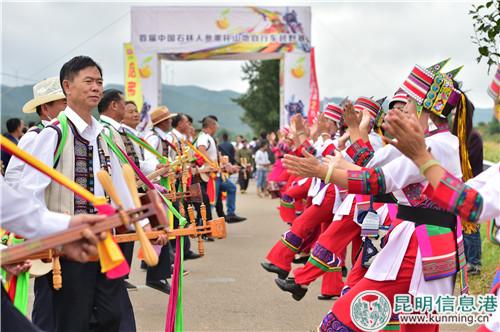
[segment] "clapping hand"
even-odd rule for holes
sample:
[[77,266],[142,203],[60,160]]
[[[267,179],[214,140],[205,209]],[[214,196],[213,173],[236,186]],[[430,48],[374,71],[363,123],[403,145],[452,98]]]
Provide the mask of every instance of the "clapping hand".
[[275,142],[276,138],[276,134],[274,132],[270,132],[272,133],[268,134],[268,137],[267,137],[270,143],[273,144]]
[[324,160],[330,165],[334,164],[332,166],[336,169],[347,169],[346,164],[348,163],[347,162],[342,155],[342,153],[336,150],[334,150],[334,156],[330,155],[325,157]]
[[285,167],[289,170],[289,172],[295,175],[306,177],[314,177],[319,175],[320,167],[321,164],[319,160],[312,155],[306,151],[303,152],[304,157],[303,158],[287,154],[283,159],[283,163]]
[[340,150],[344,150],[345,148],[346,143],[349,138],[350,138],[350,134],[348,130],[338,139],[338,149]]
[[291,118],[292,128],[294,129],[295,133],[295,134],[306,131],[305,130],[305,126],[304,119],[301,114],[296,114]]
[[343,118],[345,123],[352,132],[352,130],[356,130],[360,127],[361,119],[361,118],[355,111],[352,103],[350,101],[348,102],[347,102],[343,109]]
[[320,134],[324,133],[329,131],[329,125],[328,120],[324,115],[322,112],[318,117],[317,124],[318,122],[318,130]]
[[370,114],[367,110],[363,110],[361,120],[359,124],[359,130],[367,134],[370,132],[371,115]]
[[427,149],[424,137],[424,132],[415,115],[411,114],[406,114],[398,111],[390,110],[385,118],[385,122],[382,127],[395,139],[389,139],[386,137],[382,137],[385,142],[394,146],[402,153],[409,158],[415,161],[427,153]]

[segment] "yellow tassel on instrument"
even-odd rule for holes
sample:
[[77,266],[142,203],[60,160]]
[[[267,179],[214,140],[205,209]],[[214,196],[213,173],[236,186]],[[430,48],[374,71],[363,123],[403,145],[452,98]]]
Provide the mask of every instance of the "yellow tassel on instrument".
[[113,239],[110,232],[108,232],[105,240],[98,243],[97,247],[101,265],[101,272],[104,273],[118,266],[122,263],[124,258],[122,253],[115,241]]
[[[96,207],[106,204],[106,198],[96,196],[92,193],[64,175],[53,168],[43,163],[32,155],[21,149],[5,137],[0,134],[0,144],[8,149],[9,152],[46,175],[91,203]],[[120,250],[117,245],[113,240],[109,231],[106,240],[99,242],[97,246],[101,262],[103,272],[110,270],[119,265],[125,260]]]

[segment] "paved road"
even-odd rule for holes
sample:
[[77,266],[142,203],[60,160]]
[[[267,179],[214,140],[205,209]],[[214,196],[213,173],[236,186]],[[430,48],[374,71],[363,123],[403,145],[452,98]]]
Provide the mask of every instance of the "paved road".
[[[318,301],[316,297],[320,290],[319,281],[313,284],[305,297],[299,302],[294,301],[289,294],[279,290],[274,282],[274,276],[264,271],[259,265],[286,227],[279,219],[276,209],[279,201],[259,198],[255,195],[255,188],[251,187],[249,193],[237,197],[238,214],[249,218],[242,223],[228,225],[228,235],[227,239],[205,244],[206,256],[200,259],[185,262],[190,274],[184,278],[184,322],[186,331],[310,331],[318,325],[326,312],[331,308],[333,301]],[[134,307],[138,331],[164,331],[165,318],[168,296],[164,294],[144,286],[145,274],[138,267],[138,262],[134,261],[130,280],[140,287],[138,291],[129,292]],[[473,331],[454,325],[454,329],[442,328],[441,331]]]
[[[288,293],[284,293],[277,288],[272,275],[264,271],[259,265],[272,245],[278,240],[280,234],[286,229],[285,224],[279,221],[276,209],[278,201],[258,198],[251,187],[249,194],[237,196],[237,213],[248,218],[245,222],[227,225],[228,235],[227,239],[205,244],[206,256],[200,259],[185,262],[190,274],[184,278],[184,315],[185,329],[191,331],[310,331],[318,324],[334,302],[318,302],[315,297],[319,292],[319,285],[314,285],[305,298],[299,302],[294,301]],[[140,331],[161,331],[164,327],[167,297],[149,288],[145,288],[138,291],[129,293],[133,302],[137,321],[137,326]],[[134,272],[131,280],[137,284],[144,284],[144,272]]]

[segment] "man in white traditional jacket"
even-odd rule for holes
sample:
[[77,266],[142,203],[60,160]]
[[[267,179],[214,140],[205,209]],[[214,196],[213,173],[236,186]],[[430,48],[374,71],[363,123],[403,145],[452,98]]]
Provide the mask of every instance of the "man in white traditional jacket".
[[[97,172],[102,169],[110,173],[115,187],[120,196],[125,208],[133,208],[134,204],[122,174],[119,158],[110,150],[102,136],[103,126],[92,115],[92,111],[98,104],[102,97],[103,89],[102,70],[94,60],[85,56],[77,56],[64,64],[60,72],[60,81],[67,99],[67,106],[59,118],[41,131],[33,149],[33,155],[46,164],[53,167],[98,196],[105,196],[103,188],[97,179]],[[94,262],[82,264],[60,258],[65,285],[59,291],[53,291],[53,308],[55,331],[87,331],[91,329],[98,331],[119,331],[121,319],[120,301],[129,300],[122,279],[108,279],[101,271],[100,263]],[[91,204],[32,168],[27,166],[23,171],[19,191],[33,196],[52,211],[66,213],[73,215],[96,212]],[[50,284],[52,275],[47,275]],[[148,224],[146,219],[141,225]]]

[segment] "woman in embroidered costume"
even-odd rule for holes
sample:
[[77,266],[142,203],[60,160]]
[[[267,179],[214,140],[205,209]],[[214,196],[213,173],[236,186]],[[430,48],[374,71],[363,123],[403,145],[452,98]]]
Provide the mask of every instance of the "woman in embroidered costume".
[[[296,279],[291,278],[284,281],[287,270],[281,267],[284,260],[277,255],[284,252],[279,242],[267,256],[273,265],[264,263],[263,267],[268,271],[277,273],[279,278],[274,281],[282,290],[291,292],[294,299],[299,300],[304,296],[310,283],[322,276],[323,280],[321,294],[317,299],[326,300],[340,295],[344,285],[341,272],[344,267],[346,248],[349,241],[345,245],[341,245],[340,249],[336,251],[337,255],[332,255],[331,251],[320,245],[316,244],[306,267],[295,274]],[[302,245],[300,251],[307,254],[320,235],[320,234],[331,228],[333,215],[339,206],[344,196],[337,187],[326,184],[320,179],[312,178],[308,194],[312,199],[313,206],[305,210],[307,215],[297,220],[300,224],[293,227],[286,235],[291,238],[296,232],[313,234],[308,236],[307,244]],[[366,115],[367,139],[368,141],[369,123],[373,124],[382,107],[383,99],[377,101],[364,97],[359,97],[351,108]],[[343,109],[332,103],[327,105],[323,114],[325,118],[335,121],[338,128],[342,118]],[[324,152],[322,154],[314,153],[319,158],[332,154],[339,141],[327,145],[319,139],[313,146]],[[303,119],[296,117],[293,122],[293,127],[298,127],[297,131],[300,132],[305,126]],[[369,137],[374,146],[382,146],[381,138],[376,134]],[[353,244],[353,257],[358,251],[361,240],[358,235]],[[297,154],[301,155],[301,148],[307,148],[308,140],[297,142],[301,145],[297,150]],[[324,126],[320,117],[318,132],[324,133]],[[312,222],[321,223],[316,225]],[[329,137],[327,132],[325,138]]]
[[[319,329],[325,331],[335,326],[340,326],[348,330],[360,331],[351,318],[350,305],[354,297],[364,290],[376,290],[384,294],[392,304],[395,294],[432,295],[453,293],[455,273],[463,271],[463,246],[460,226],[455,231],[456,218],[451,214],[440,211],[422,192],[425,179],[409,159],[401,155],[393,154],[392,159],[384,158],[379,166],[373,168],[344,170],[334,168],[334,163],[320,164],[317,160],[306,154],[306,158],[286,156],[284,162],[291,172],[307,176],[314,174],[345,188],[352,193],[376,195],[380,194],[393,193],[398,201],[398,218],[404,220],[396,223],[389,234],[385,246],[372,263],[365,276],[344,296],[337,301],[330,312],[326,315]],[[439,160],[458,177],[462,176],[458,139],[442,127],[446,122],[446,117],[459,102],[463,105],[465,96],[453,87],[452,78],[458,73],[458,69],[446,74],[439,72],[447,60],[426,69],[416,66],[401,88],[411,97],[405,107],[405,112],[419,115],[420,127],[427,129],[429,118],[439,127],[427,137],[426,141]],[[438,330],[438,326],[407,325],[402,327],[403,330],[428,331]],[[458,117],[465,111],[464,107],[459,107]],[[461,290],[466,290],[464,277]],[[446,220],[446,227],[437,226],[443,223]],[[459,140],[464,143],[466,134]],[[422,217],[430,214],[430,218]]]
[[291,152],[293,144],[289,129],[287,128],[283,128],[278,131],[278,137],[279,141],[276,145],[272,147],[272,151],[275,155],[275,162],[273,166],[271,171],[268,176],[269,190],[272,196],[280,197],[283,192],[289,176],[287,172],[283,167],[282,163],[282,159],[284,155]]
[[[308,252],[320,233],[322,228],[325,229],[332,220],[334,207],[338,202],[338,191],[334,185],[326,184],[319,179],[313,177],[307,194],[311,199],[311,204],[293,223],[291,229],[284,233],[282,237],[268,253],[267,258],[271,263],[265,262],[261,264],[266,271],[278,274],[279,279],[285,279],[291,269],[291,265],[296,254],[302,252]],[[341,108],[333,104],[329,104],[318,119],[318,130],[319,136],[314,144],[306,138],[304,121],[300,116],[292,119],[292,129],[295,134],[296,144],[299,146],[295,153],[300,154],[303,149],[309,150],[319,158],[332,154],[335,149],[335,142],[330,138],[336,133],[338,128],[337,124],[341,118]],[[325,296],[339,294],[343,286],[340,268],[325,276],[322,292]]]
[[[410,158],[426,177],[430,185],[427,189],[427,196],[441,208],[458,215],[463,218],[473,222],[484,222],[495,217],[497,229],[500,225],[500,163],[497,163],[479,175],[464,183],[434,159],[433,153],[427,149],[422,132],[417,124],[416,117],[405,118],[400,114],[394,113],[388,116],[385,127],[395,139],[388,142],[394,145],[405,155]],[[494,109],[496,117],[500,122],[500,97],[499,93],[500,73],[500,65],[497,70],[495,78],[491,84],[488,92],[494,99]],[[497,311],[493,315],[489,322],[482,326],[478,331],[500,331],[500,306],[497,306]],[[492,286],[492,293],[496,294],[500,303],[500,264]],[[500,234],[499,230],[493,235],[500,244]]]
[[[361,244],[361,226],[357,221],[361,211],[370,201],[370,195],[361,195],[349,194],[343,200],[336,212],[333,221],[319,237],[312,250],[311,256],[305,266],[293,270],[294,277],[286,280],[275,280],[279,287],[283,290],[292,293],[294,299],[299,300],[305,295],[306,291],[305,287],[325,273],[338,269],[345,264],[345,253],[348,245],[352,242],[351,255],[351,261],[356,261],[348,275],[342,293],[344,293],[363,277],[366,271],[362,264],[362,255],[358,255]],[[361,108],[355,103],[356,108],[348,102],[343,111],[345,123],[347,124],[351,138],[354,142],[346,151],[347,155],[359,165],[362,161],[366,164],[367,158],[359,158],[368,151],[355,149],[361,144],[355,142],[359,139],[367,146],[376,146],[382,135],[375,134],[378,138],[369,135],[371,124],[377,123],[376,127],[380,127],[384,113],[381,109],[374,119],[374,113],[365,108]],[[377,211],[384,228],[390,227],[391,215],[395,220],[394,206],[387,206],[385,197],[377,197],[373,203],[373,209]],[[407,95],[398,90],[389,104],[389,108],[403,107],[406,103]],[[362,112],[362,117],[356,114],[354,110]]]

